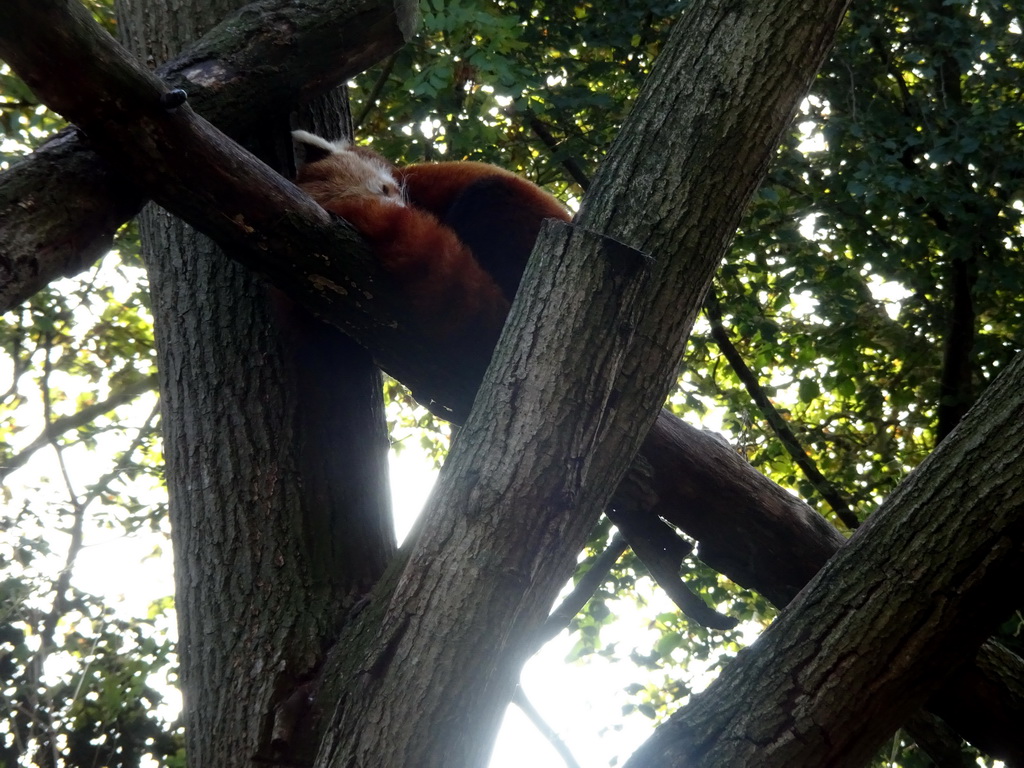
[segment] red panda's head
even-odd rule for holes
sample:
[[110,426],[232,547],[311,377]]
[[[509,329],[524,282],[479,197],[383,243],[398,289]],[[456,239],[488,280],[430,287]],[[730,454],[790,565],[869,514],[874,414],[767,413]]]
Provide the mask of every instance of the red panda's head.
[[312,197],[322,203],[330,199],[359,198],[377,198],[396,205],[405,205],[402,187],[393,166],[382,157],[371,150],[354,146],[348,141],[331,142],[305,131],[293,131],[293,138],[305,151],[305,161],[298,170],[296,183]]

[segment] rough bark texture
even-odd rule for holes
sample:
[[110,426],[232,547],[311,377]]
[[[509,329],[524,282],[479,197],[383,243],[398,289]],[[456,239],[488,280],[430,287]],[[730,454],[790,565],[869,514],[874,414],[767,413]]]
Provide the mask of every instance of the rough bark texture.
[[[167,475],[176,566],[179,647],[190,765],[249,766],[256,760],[296,760],[305,744],[292,731],[295,692],[312,676],[326,647],[336,635],[346,610],[375,583],[394,552],[387,482],[387,443],[380,376],[366,352],[266,287],[251,272],[228,260],[211,241],[152,205],[139,222],[149,274],[159,353]],[[142,56],[158,62],[233,8],[207,0],[183,8],[155,2],[121,6],[120,26]],[[286,122],[277,130],[287,144]],[[263,115],[269,133],[275,122]]]
[[[567,577],[602,504],[590,502],[584,481],[593,473],[614,472],[610,455],[591,467],[607,410],[607,404],[649,272],[648,260],[613,243],[613,253],[602,252],[599,237],[561,225],[550,228],[540,242],[556,249],[546,269],[538,269],[536,284],[544,298],[511,318],[507,338],[523,342],[499,347],[497,371],[459,436],[423,520],[408,565],[396,583],[387,583],[375,594],[389,606],[367,654],[343,660],[343,669],[375,669],[372,679],[357,680],[343,673],[347,703],[317,762],[323,765],[482,765],[530,647],[530,637],[547,614],[555,593]],[[580,365],[581,348],[571,343],[610,325],[622,332],[600,345],[583,344],[593,368]]]
[[389,522],[386,450],[379,376],[363,351],[338,342],[336,330],[326,329],[323,336],[294,338],[251,273],[227,260],[203,238],[155,208],[143,223],[157,327],[164,415],[164,439],[174,547],[182,681],[191,765],[250,766],[254,757],[276,757],[279,745],[270,743],[277,708],[314,672],[324,647],[335,637],[345,612],[377,579],[394,551]]
[[[617,491],[612,503],[630,515],[656,513],[699,541],[699,559],[740,584],[761,592],[777,606],[786,606],[847,540],[809,506],[750,467],[716,434],[698,430],[663,411],[644,443],[630,473]],[[961,737],[987,753],[1012,765],[1024,764],[1024,738],[1016,724],[1024,720],[1024,660],[991,641],[978,650],[973,667],[968,663],[928,700],[928,709],[944,718]]]
[[[736,6],[711,2],[695,6],[674,30],[568,237],[551,224],[541,237],[472,412],[448,460],[404,569],[374,593],[381,603],[379,628],[369,631],[369,651],[339,668],[347,695],[317,759],[320,766],[477,766],[484,763],[528,646],[599,512],[606,505],[667,393],[690,326],[747,199],[759,183],[778,138],[828,48],[846,3],[785,3]],[[728,138],[725,155],[717,142],[723,132]],[[664,156],[683,159],[666,169]],[[763,69],[774,74],[766,88]]]
[[737,583],[763,593],[775,606],[784,607],[846,541],[842,534],[806,504],[756,471],[717,434],[694,428],[663,410],[644,442],[631,470],[616,492],[611,505],[631,515],[652,514],[664,518],[698,541],[700,559]]
[[5,312],[33,295],[58,277],[75,275],[87,268],[111,248],[115,231],[139,211],[144,201],[138,190],[84,145],[77,131],[68,128],[31,155],[0,174],[0,312]]
[[862,766],[880,745],[980,644],[1013,607],[1016,590],[1024,575],[1024,420],[1024,354],[993,383],[967,418],[866,523],[748,652],[741,655],[696,702],[681,711],[629,760],[628,766],[819,766],[833,768]]
[[973,667],[967,658],[957,668],[949,680],[929,700],[928,707],[981,750],[1011,766],[1024,766],[1024,741],[1020,736],[1020,723],[1024,721],[1024,659],[990,639],[982,647],[973,659]]

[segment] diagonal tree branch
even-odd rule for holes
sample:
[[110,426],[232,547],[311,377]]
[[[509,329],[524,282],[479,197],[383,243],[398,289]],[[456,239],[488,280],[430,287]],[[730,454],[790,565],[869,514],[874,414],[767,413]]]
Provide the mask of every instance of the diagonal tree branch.
[[[231,136],[240,137],[271,114],[287,113],[298,101],[323,93],[402,46],[413,34],[416,24],[416,4],[410,0],[334,0],[317,4],[295,3],[288,0],[261,0],[222,22],[188,50],[156,72],[169,88],[185,89],[192,105]],[[116,168],[99,156],[82,133],[70,128],[0,176],[0,314],[12,308],[58,277],[76,274],[109,249],[115,230],[139,211],[146,198],[133,181],[134,173]],[[75,79],[73,72],[53,69],[54,77]]]
[[737,658],[703,694],[677,713],[626,763],[630,767],[753,765],[850,767],[865,765],[880,743],[915,712],[947,677],[1012,610],[1011,596],[1024,574],[1024,433],[1019,428],[1024,416],[1024,355],[1019,355],[991,385],[964,422],[906,480],[756,643],[756,650]]
[[852,530],[860,525],[859,519],[839,490],[823,475],[762,388],[755,372],[750,369],[732,342],[723,321],[720,303],[714,289],[709,292],[705,305],[705,311],[711,326],[712,337],[782,445],[813,486],[845,525]]
[[74,276],[86,269],[110,249],[117,229],[141,209],[145,200],[128,179],[115,171],[87,146],[77,130],[66,129],[19,163],[0,174],[0,314],[12,309],[58,278]]
[[557,636],[586,605],[598,590],[629,545],[620,532],[616,533],[606,548],[593,562],[590,569],[585,572],[571,592],[553,609],[537,632],[532,645],[533,652],[537,651],[545,644]]
[[517,687],[512,700],[537,729],[549,742],[554,750],[559,754],[567,768],[580,768],[579,764],[575,759],[568,747],[553,728],[545,721],[540,713],[530,701],[521,687]]

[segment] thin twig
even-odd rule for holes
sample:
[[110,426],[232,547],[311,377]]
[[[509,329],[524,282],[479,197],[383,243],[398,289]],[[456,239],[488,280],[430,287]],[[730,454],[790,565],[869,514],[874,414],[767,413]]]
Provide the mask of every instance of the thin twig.
[[354,123],[353,132],[357,133],[371,112],[377,105],[381,94],[394,68],[397,57],[397,52],[388,57],[384,62],[382,70],[368,95],[361,111]]
[[628,547],[626,540],[618,531],[604,550],[595,560],[592,566],[581,578],[573,590],[549,615],[547,619],[537,632],[534,641],[534,652],[550,640],[557,636],[583,608],[606,578],[611,569]]
[[568,768],[581,768],[566,745],[561,739],[557,733],[544,719],[528,699],[521,687],[517,686],[512,700],[547,740],[562,758]]
[[822,475],[797,438],[774,406],[761,386],[755,373],[749,368],[732,342],[722,320],[721,307],[713,288],[706,297],[705,312],[711,325],[712,337],[757,406],[780,442],[811,484],[848,528],[855,529],[860,525],[860,521],[838,489]]
[[75,413],[49,420],[40,435],[27,446],[6,461],[0,468],[0,481],[4,480],[10,473],[24,465],[38,449],[53,443],[61,434],[86,425],[99,417],[134,399],[145,392],[155,389],[158,380],[154,375],[139,380],[113,393],[105,400],[85,407]]
[[160,402],[157,401],[146,420],[139,429],[131,445],[119,456],[112,469],[91,486],[84,499],[83,503],[87,505],[104,492],[115,479],[122,474],[135,451],[139,448],[146,437],[154,433],[155,429],[153,425],[160,412]]

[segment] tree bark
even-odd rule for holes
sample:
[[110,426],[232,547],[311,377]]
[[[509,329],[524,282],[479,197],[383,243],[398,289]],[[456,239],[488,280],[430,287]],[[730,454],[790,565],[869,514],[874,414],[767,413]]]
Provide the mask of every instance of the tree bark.
[[70,128],[60,133],[28,157],[0,174],[0,313],[12,309],[58,278],[76,276],[111,249],[115,231],[141,209],[145,199],[125,177],[84,147],[76,131]]
[[[815,513],[744,464],[720,440],[687,427],[663,412],[645,444],[643,459],[635,465],[628,482],[614,503],[648,512],[655,510],[701,540],[701,557],[739,582],[762,591],[778,604],[785,603],[841,543],[842,538]],[[467,354],[450,357],[419,329],[403,323],[400,302],[384,288],[386,277],[373,272],[373,264],[359,259],[337,260],[325,269],[314,254],[337,251],[347,247],[322,236],[306,249],[290,251],[299,264],[305,252],[314,256],[305,265],[311,286],[308,300],[377,351],[379,360],[391,360],[414,380],[425,381],[425,389],[456,410],[465,408],[479,382],[480,360],[486,360],[490,347]],[[359,320],[350,320],[362,308],[323,294],[322,286],[367,285],[367,275],[372,276],[376,304]],[[172,137],[153,144],[169,152],[150,158],[153,188],[167,180],[159,174],[173,172],[177,157],[194,152]],[[258,241],[256,262],[277,271],[283,286],[295,282],[295,264],[284,258],[275,264],[267,254],[273,239]],[[240,193],[219,191],[192,213],[197,224],[217,217],[215,212],[224,210],[224,200],[240,200]],[[294,199],[268,182],[268,187],[254,187],[278,203]],[[979,700],[964,708],[980,713],[992,708],[991,701]],[[192,179],[199,190],[211,188],[203,177]],[[248,178],[239,175],[235,186],[253,187]],[[222,237],[244,239],[244,233],[228,232]],[[301,208],[315,223],[319,212]],[[292,213],[286,213],[284,230],[295,220]],[[999,718],[975,717],[982,726]],[[1012,738],[1013,734],[989,733],[990,738]],[[265,225],[270,232],[275,225],[268,214]],[[391,312],[397,323],[381,320]],[[238,171],[239,163],[232,157],[231,169]],[[280,236],[281,249],[291,238]],[[267,207],[280,217],[282,208]],[[130,130],[123,141],[130,143]]]
[[[380,374],[365,351],[266,286],[249,271],[228,260],[209,239],[151,205],[140,220],[157,333],[168,483],[177,586],[176,600],[188,754],[191,765],[248,766],[255,760],[309,760],[309,744],[294,733],[296,693],[313,676],[325,646],[335,638],[345,614],[378,579],[395,552],[387,480],[387,439]],[[194,2],[189,9],[149,1],[119,6],[119,26],[144,60],[159,61],[230,10],[231,3]],[[253,136],[255,144],[274,146],[273,132],[290,148],[286,118],[287,105],[278,104],[275,113],[264,113],[263,136]]]
[[780,618],[697,699],[670,719],[626,764],[631,767],[688,766],[860,766],[962,664],[1009,613],[1024,572],[1024,412],[1024,355],[1020,355],[992,385],[961,425],[914,472],[800,594]]
[[[403,45],[415,29],[416,5],[408,0],[333,0],[312,5],[263,0],[224,20],[155,73],[170,89],[183,88],[194,108],[234,138],[252,134],[271,115],[289,111],[295,104],[325,93]],[[120,171],[99,156],[80,132],[70,128],[0,176],[0,313],[6,312],[58,277],[77,274],[110,248],[115,229],[139,212],[145,201],[130,169]],[[50,60],[49,77],[73,80],[74,71],[62,67],[54,49],[47,49],[40,61]],[[165,60],[172,49],[149,42],[143,60],[152,63]],[[136,3],[132,13],[142,12],[146,4]],[[175,27],[182,21],[171,14],[169,23]]]
[[[687,335],[715,269],[789,119],[829,47],[846,3],[765,3],[739,7],[712,2],[695,5],[673,31],[569,234],[564,225],[549,225],[540,238],[469,419],[451,452],[406,562],[375,590],[376,607],[357,656],[345,658],[325,673],[339,679],[346,696],[317,758],[318,766],[477,766],[485,763],[497,727],[531,643],[600,510],[606,506],[670,389]],[[757,62],[759,66],[735,67],[733,62]]]

